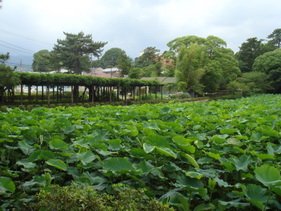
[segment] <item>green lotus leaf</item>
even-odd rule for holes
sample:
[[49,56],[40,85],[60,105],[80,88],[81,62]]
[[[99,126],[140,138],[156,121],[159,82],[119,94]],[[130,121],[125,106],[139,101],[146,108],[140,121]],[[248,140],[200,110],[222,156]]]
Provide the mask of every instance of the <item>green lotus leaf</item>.
[[46,164],[61,170],[66,171],[67,169],[67,164],[63,161],[59,159],[50,159],[46,161]]

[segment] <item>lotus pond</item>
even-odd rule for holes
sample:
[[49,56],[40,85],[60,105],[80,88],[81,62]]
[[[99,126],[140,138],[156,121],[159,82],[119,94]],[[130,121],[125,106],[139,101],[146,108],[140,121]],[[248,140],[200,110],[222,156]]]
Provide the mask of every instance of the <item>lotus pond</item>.
[[104,106],[88,108],[78,107],[35,108],[30,111],[14,108],[0,113],[0,206],[4,210],[30,203],[35,200],[35,196],[38,191],[52,184],[64,186],[73,182],[92,186],[96,191],[109,192],[112,185],[122,183],[134,188],[145,188],[148,195],[172,206],[178,210],[251,210],[281,209],[281,95],[262,95],[240,99],[204,102],[182,103],[150,104],[127,106]]

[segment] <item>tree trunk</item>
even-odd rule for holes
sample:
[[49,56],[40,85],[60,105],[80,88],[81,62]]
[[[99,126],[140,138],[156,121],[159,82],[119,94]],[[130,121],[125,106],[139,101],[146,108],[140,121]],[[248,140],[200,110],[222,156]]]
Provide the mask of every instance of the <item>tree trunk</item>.
[[3,103],[4,99],[4,94],[5,90],[4,87],[0,87],[0,103]]

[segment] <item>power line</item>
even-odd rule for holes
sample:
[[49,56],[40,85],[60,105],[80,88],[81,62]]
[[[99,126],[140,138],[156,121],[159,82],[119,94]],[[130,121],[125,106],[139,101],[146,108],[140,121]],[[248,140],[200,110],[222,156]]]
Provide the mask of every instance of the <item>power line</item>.
[[0,42],[4,43],[6,45],[10,45],[11,47],[16,48],[20,50],[31,52],[33,53],[35,51],[25,48],[24,48],[18,45],[16,45],[12,43],[6,41],[0,40]]
[[22,53],[26,55],[29,55],[33,53],[29,52],[15,48],[8,45],[7,45],[0,43],[0,47],[1,46],[8,49],[13,50],[13,51]]
[[43,41],[28,37],[22,35],[17,33],[11,32],[6,30],[0,29],[0,31],[10,35],[23,38],[27,40],[33,41],[39,43],[51,45],[53,44]]

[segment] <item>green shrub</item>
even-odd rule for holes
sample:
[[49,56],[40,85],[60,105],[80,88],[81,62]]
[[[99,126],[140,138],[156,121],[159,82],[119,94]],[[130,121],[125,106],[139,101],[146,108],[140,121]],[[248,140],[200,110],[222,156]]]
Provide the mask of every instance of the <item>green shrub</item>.
[[91,211],[125,211],[130,210],[135,211],[139,210],[144,211],[172,211],[173,209],[165,205],[154,199],[149,198],[142,189],[138,190],[124,187],[125,186],[119,186],[113,189],[111,194],[101,193],[96,192],[91,186],[80,186],[75,184],[71,184],[73,185],[63,187],[55,185],[47,188],[40,191],[37,197],[38,201],[36,204],[31,206],[31,209],[38,210],[46,210],[59,211],[63,210],[72,211],[84,210]]

